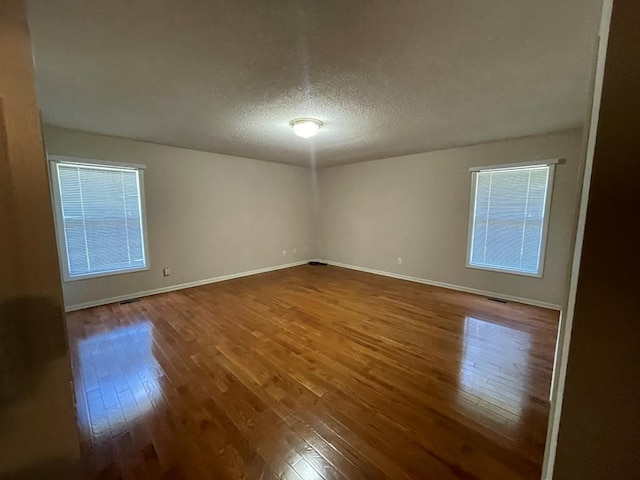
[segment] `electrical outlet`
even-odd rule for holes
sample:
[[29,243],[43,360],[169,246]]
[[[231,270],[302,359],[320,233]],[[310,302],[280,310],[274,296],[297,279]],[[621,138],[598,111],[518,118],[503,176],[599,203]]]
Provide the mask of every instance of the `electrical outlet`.
[[297,252],[297,248],[294,248],[293,251],[294,256]]
[[163,270],[163,276],[166,277],[170,276],[171,274],[171,268],[169,267],[164,267]]
[[402,264],[403,262],[403,261],[402,257],[398,257],[397,262],[398,264]]
[[287,250],[283,250],[282,253],[283,256],[286,256],[287,252]]

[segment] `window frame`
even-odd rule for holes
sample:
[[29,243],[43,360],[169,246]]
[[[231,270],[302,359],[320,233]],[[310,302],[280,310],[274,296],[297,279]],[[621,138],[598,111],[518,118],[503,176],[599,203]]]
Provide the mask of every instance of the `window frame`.
[[[537,278],[542,278],[544,273],[545,258],[548,236],[549,223],[551,214],[551,207],[555,173],[555,167],[561,160],[557,159],[552,159],[485,166],[472,167],[468,168],[471,173],[470,206],[469,214],[467,248],[466,257],[466,267],[468,268],[513,275]],[[482,171],[497,170],[501,170],[513,168],[541,167],[544,166],[549,167],[549,172],[543,217],[538,271],[534,273],[505,268],[471,264],[475,218],[475,203],[477,195],[477,173]]]
[[[52,201],[54,216],[54,223],[63,282],[72,282],[102,277],[146,271],[150,269],[150,260],[148,242],[145,193],[144,184],[144,171],[147,165],[84,158],[55,155],[48,155],[48,161]],[[135,267],[123,270],[84,274],[80,275],[70,275],[68,262],[67,245],[62,208],[60,186],[57,169],[57,164],[64,164],[78,166],[111,167],[134,170],[138,171],[138,179],[140,198],[141,225],[143,238],[143,247],[145,266],[141,267]]]

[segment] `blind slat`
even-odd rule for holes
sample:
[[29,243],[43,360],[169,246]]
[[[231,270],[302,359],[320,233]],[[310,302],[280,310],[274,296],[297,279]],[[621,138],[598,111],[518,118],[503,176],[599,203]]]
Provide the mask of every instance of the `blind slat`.
[[543,231],[545,222],[547,192],[551,166],[539,166],[498,169],[474,172],[475,178],[474,206],[469,258],[469,264],[473,266],[530,274],[539,274]]
[[140,197],[140,179],[138,170],[112,167],[104,167],[96,168],[92,166],[56,163],[63,225],[66,246],[69,277],[76,277],[104,273],[117,272],[146,267]]

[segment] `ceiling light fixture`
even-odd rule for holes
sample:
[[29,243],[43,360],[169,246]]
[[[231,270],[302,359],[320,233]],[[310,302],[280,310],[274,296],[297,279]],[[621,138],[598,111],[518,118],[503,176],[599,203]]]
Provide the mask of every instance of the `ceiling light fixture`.
[[303,118],[305,119],[298,119],[291,121],[290,125],[291,125],[296,135],[306,139],[312,137],[317,134],[320,128],[324,124],[320,121],[315,119]]

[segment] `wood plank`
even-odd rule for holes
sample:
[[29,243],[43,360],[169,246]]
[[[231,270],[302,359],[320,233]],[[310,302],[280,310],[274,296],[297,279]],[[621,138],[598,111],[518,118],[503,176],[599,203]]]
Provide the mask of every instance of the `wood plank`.
[[345,479],[422,478],[455,479],[536,479],[540,476],[549,406],[548,399],[558,321],[558,312],[512,303],[500,304],[475,295],[332,267],[303,266],[155,296],[125,305],[114,304],[67,314],[68,331],[72,354],[79,429],[87,478]]

